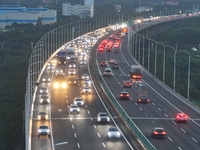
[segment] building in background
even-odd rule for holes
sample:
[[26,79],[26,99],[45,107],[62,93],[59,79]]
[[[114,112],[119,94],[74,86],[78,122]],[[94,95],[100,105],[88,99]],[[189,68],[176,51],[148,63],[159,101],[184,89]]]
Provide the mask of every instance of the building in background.
[[76,4],[78,5],[72,5],[69,3],[63,3],[62,8],[62,14],[65,16],[74,16],[72,15],[79,16],[81,18],[89,17],[93,17],[94,15],[94,0],[84,0],[84,5]]
[[0,5],[0,28],[5,28],[5,26],[10,25],[13,23],[33,23],[34,25],[37,24],[38,21],[40,21],[42,25],[51,24],[57,22],[57,11],[55,10],[50,10],[46,8],[31,8],[21,7],[18,5]]

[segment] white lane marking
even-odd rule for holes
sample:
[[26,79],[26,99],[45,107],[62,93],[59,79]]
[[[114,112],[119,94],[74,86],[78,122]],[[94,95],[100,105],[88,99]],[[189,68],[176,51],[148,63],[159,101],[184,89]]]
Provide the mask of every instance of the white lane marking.
[[174,121],[171,121],[176,125],[178,124]]
[[91,116],[91,121],[93,121],[93,118]]
[[178,145],[178,149],[181,150],[183,150],[179,147]]
[[99,133],[97,133],[99,137],[101,137]]
[[145,114],[148,118],[148,114],[145,113]]
[[87,108],[87,105],[84,106]]
[[77,137],[76,133],[75,132],[74,135],[76,139]]
[[158,108],[159,111],[162,111],[160,110],[162,109]]
[[167,117],[169,116],[167,114],[163,114]]
[[152,120],[150,121],[154,124],[156,123]]
[[120,84],[120,82],[117,83]]
[[73,130],[74,129],[74,125],[72,125]]
[[78,148],[80,148],[80,144],[78,142],[77,144]]
[[171,141],[174,141],[169,137],[168,135],[168,139]]
[[181,130],[185,133],[187,132],[185,130],[181,128]]
[[88,114],[90,114],[90,111],[88,111]]
[[105,147],[106,147],[104,143],[101,144]]
[[155,107],[155,103],[152,102],[152,103]]
[[192,137],[190,138],[197,143],[197,140]]
[[96,128],[96,125],[94,125],[94,128]]
[[140,110],[144,110],[140,107],[139,108]]

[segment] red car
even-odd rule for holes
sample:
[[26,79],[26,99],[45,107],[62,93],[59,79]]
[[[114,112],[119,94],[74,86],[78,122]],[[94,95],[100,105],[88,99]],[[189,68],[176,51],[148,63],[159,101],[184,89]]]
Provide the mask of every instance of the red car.
[[122,91],[119,96],[119,99],[122,100],[129,100],[130,96],[128,93],[129,92]]
[[123,86],[126,87],[130,87],[131,89],[132,85],[132,81],[130,80],[125,80],[127,81],[123,81]]
[[165,139],[166,138],[166,134],[165,130],[161,127],[156,127],[154,128],[153,128],[151,132],[151,136],[154,138],[164,138]]
[[188,120],[188,116],[182,113],[178,113],[175,118],[175,121],[178,122],[187,122]]
[[107,67],[107,62],[106,61],[102,61],[100,65],[100,66]]

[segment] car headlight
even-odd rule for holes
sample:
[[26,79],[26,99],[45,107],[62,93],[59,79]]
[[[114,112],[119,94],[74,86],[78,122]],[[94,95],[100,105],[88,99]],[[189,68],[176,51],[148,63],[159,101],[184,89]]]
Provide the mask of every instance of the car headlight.
[[46,81],[45,77],[43,80],[42,78],[42,81]]
[[54,87],[57,88],[59,87],[59,83],[54,83]]
[[38,117],[39,121],[41,118],[41,116],[39,114]]
[[45,118],[48,118],[48,115],[45,115]]
[[79,107],[77,110],[78,111],[80,111]]
[[107,117],[107,120],[110,121],[110,119],[111,118]]
[[71,109],[70,107],[70,111],[73,111],[72,107]]
[[51,130],[47,129],[47,133],[50,133],[50,131]]
[[85,89],[83,89],[83,92],[85,92]]
[[117,132],[117,136],[120,136],[120,132]]
[[97,120],[100,121],[100,118],[98,116]]
[[43,92],[41,89],[40,92]]
[[40,103],[44,102],[43,101],[43,99],[40,99]]
[[48,104],[50,101],[50,99],[47,99]]
[[62,86],[64,88],[66,88],[66,83],[62,83],[61,87]]
[[38,132],[41,133],[41,130],[39,128]]
[[112,133],[108,132],[108,136],[111,136],[111,134]]

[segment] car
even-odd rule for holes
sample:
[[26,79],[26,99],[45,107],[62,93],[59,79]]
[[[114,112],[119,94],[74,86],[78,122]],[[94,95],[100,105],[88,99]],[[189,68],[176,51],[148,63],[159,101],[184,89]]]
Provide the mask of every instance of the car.
[[85,104],[85,100],[84,100],[80,97],[75,97],[74,100],[74,104],[78,106],[83,106]]
[[40,90],[40,94],[45,93],[49,93],[49,91],[47,87],[41,87]]
[[76,66],[76,64],[74,63],[69,63],[69,68],[75,68]]
[[110,127],[107,132],[107,137],[108,139],[113,138],[120,138],[121,137],[121,133],[119,131],[117,127]]
[[97,116],[97,121],[100,122],[110,122],[110,118],[106,112],[99,112]]
[[165,140],[166,136],[166,133],[164,129],[165,128],[159,127],[154,127],[151,132],[151,136],[154,138],[164,138]]
[[83,80],[88,79],[89,79],[89,75],[87,74],[83,74],[82,77]]
[[82,82],[84,82],[84,85],[88,85],[91,86],[91,81],[88,79],[86,79]]
[[71,104],[69,108],[69,114],[74,113],[78,113],[79,115],[80,111],[80,107],[79,109],[78,105],[74,104]]
[[68,73],[69,75],[72,74],[76,74],[76,70],[74,69],[69,69]]
[[132,80],[125,80],[127,81],[123,81],[123,85],[124,87],[128,87],[131,88],[132,86]]
[[68,80],[69,85],[76,85],[77,81],[76,82],[76,77],[69,77]]
[[103,74],[104,77],[111,77],[113,74],[111,68],[107,67],[106,69],[105,67],[105,70]]
[[86,65],[87,64],[86,60],[82,59],[80,61],[81,66],[82,65]]
[[129,100],[130,96],[128,92],[122,91],[119,96],[119,99],[122,100]]
[[38,117],[39,120],[47,120],[48,118],[48,114],[47,116],[46,112],[39,112]]
[[185,122],[185,124],[188,120],[188,116],[186,114],[182,113],[178,113],[175,117],[175,120],[178,124],[178,122]]
[[57,59],[53,58],[55,59],[51,59],[50,61],[54,66],[57,65],[58,62]]
[[50,130],[48,126],[46,125],[40,125],[38,129],[38,137],[41,135],[46,135],[50,136]]
[[83,85],[85,85],[82,90],[81,93],[84,94],[90,94],[91,90],[89,85],[85,84]]
[[52,71],[55,70],[55,66],[51,63],[49,62],[47,66],[47,69]]
[[50,82],[51,81],[50,77],[46,76],[45,75],[42,79],[42,82]]
[[100,66],[105,67],[107,67],[107,62],[106,61],[102,61],[100,64]]
[[43,104],[49,104],[50,102],[49,94],[45,93],[42,93],[40,99],[40,103]]
[[56,89],[61,89],[59,88],[66,89],[67,85],[66,82],[66,78],[64,74],[58,74],[60,75],[56,75],[54,78],[53,83],[53,87]]
[[117,62],[116,61],[115,59],[111,59],[110,58],[109,63],[113,64]]
[[115,69],[119,69],[119,65],[115,62],[115,64],[114,62],[112,68]]
[[56,68],[55,74],[58,75],[59,74],[63,74],[64,73],[62,69],[60,68]]

